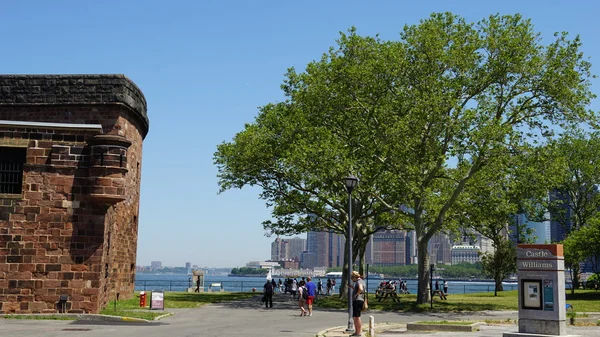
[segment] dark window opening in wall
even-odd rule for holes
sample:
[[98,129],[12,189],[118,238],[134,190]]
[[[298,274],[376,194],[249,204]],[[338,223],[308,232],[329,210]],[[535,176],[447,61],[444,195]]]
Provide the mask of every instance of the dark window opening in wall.
[[25,163],[26,155],[26,148],[8,147],[0,147],[0,193],[5,194],[22,194],[23,170],[23,164]]

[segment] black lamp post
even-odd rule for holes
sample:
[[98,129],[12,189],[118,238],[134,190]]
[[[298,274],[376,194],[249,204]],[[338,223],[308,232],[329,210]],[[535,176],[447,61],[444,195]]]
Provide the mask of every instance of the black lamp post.
[[[348,262],[348,283],[350,283],[352,272],[353,263],[352,256],[353,256],[352,251],[352,199],[351,195],[353,190],[357,185],[359,180],[356,176],[351,175],[345,178],[345,185],[347,189],[349,198],[348,215],[348,235],[347,240]],[[352,292],[352,288],[348,287],[348,325],[346,331],[354,331],[353,323]]]
[[433,308],[433,273],[436,269],[435,268],[435,264],[430,264],[430,308]]

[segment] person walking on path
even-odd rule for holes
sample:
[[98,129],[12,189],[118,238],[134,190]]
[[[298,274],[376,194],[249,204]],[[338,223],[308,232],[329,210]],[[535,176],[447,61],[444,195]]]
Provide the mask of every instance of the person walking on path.
[[362,336],[361,332],[362,330],[361,313],[365,299],[364,294],[365,288],[365,282],[357,271],[353,271],[351,278],[354,283],[353,296],[353,319],[355,331],[351,336]]
[[448,292],[448,281],[446,280],[444,280],[443,285],[444,294],[447,294]]
[[307,305],[308,305],[309,316],[312,316],[312,310],[314,301],[316,294],[316,286],[312,281],[312,279],[309,275],[307,278],[307,282],[305,286],[308,293]]
[[301,312],[300,316],[306,316],[307,312],[308,311],[304,308],[306,293],[307,295],[307,290],[305,286],[303,285],[301,285],[298,289],[299,296],[298,303],[299,306],[301,310]]
[[196,283],[196,287],[195,292],[200,292],[200,288],[201,282],[199,281],[201,281],[199,276],[197,276]]
[[297,292],[298,288],[298,285],[296,279],[294,279],[293,278],[290,292],[291,294],[291,298],[293,301],[296,297]]
[[318,290],[317,291],[318,295],[322,295],[324,294],[323,291],[323,285],[321,279],[319,279],[317,286]]
[[264,297],[265,307],[268,308],[272,308],[273,306],[273,296],[274,288],[272,282],[268,279],[264,286]]

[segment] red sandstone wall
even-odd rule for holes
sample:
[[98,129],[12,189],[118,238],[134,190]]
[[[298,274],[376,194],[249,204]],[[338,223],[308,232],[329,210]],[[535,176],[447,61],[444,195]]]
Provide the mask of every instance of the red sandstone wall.
[[[0,120],[34,121],[90,124],[101,123],[105,134],[120,135],[132,143],[127,151],[126,170],[104,170],[104,175],[90,180],[90,175],[96,177],[102,168],[89,167],[93,157],[87,142],[96,135],[92,132],[80,132],[45,129],[28,129],[6,128],[0,129],[0,146],[27,146],[27,164],[24,170],[23,195],[0,195],[0,312],[9,313],[56,312],[60,295],[68,295],[67,311],[96,313],[119,292],[121,298],[132,297],[136,257],[142,145],[142,126],[128,107],[116,104],[111,105],[27,106],[0,106]],[[96,196],[103,194],[108,195],[105,199]]]
[[125,193],[126,199],[107,210],[106,223],[107,236],[109,231],[111,239],[109,253],[105,262],[109,264],[109,279],[107,289],[104,293],[103,304],[115,298],[117,292],[121,299],[132,298],[134,290],[135,269],[137,254],[138,220],[141,179],[142,136],[135,125],[128,118],[120,117],[115,125],[115,131],[133,142],[127,151],[128,172],[125,178]]

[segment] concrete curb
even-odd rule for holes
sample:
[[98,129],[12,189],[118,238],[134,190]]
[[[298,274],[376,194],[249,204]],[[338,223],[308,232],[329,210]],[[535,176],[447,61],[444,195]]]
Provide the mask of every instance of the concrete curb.
[[156,317],[155,316],[154,321],[158,321],[159,320],[167,317],[172,316],[175,314],[171,312],[168,312],[164,314]]
[[[347,326],[337,326],[339,327],[334,327],[321,331],[317,333],[317,337],[339,337],[343,336],[347,337],[351,334],[346,331]],[[402,323],[376,323],[374,327],[376,333],[384,333],[388,331],[401,329],[402,328],[406,328],[406,324]],[[366,332],[368,331],[368,326],[363,325],[363,336],[366,336]]]
[[345,331],[345,327],[343,326],[337,326],[339,327],[334,327],[321,331],[317,333],[317,337],[326,337],[329,332],[332,331],[338,331],[336,330],[344,329]]
[[141,323],[154,323],[156,322],[144,319],[130,317],[114,316],[107,315],[91,314],[83,314],[81,315],[77,315],[77,320],[86,321],[95,321],[116,322],[120,322]]
[[117,316],[94,314],[65,314],[9,314],[1,315],[0,318],[4,319],[3,315],[4,316],[47,316],[49,317],[54,316],[57,318],[68,318],[73,320],[84,321],[92,321],[115,322],[145,323],[150,323],[152,324],[161,319],[170,316],[174,313],[166,313],[162,315],[157,317],[153,320],[149,320],[138,318]]
[[480,326],[486,324],[482,322],[476,322],[474,323],[457,325],[455,324],[445,324],[423,323],[407,323],[407,331],[442,331],[465,332],[471,332],[480,330]]

